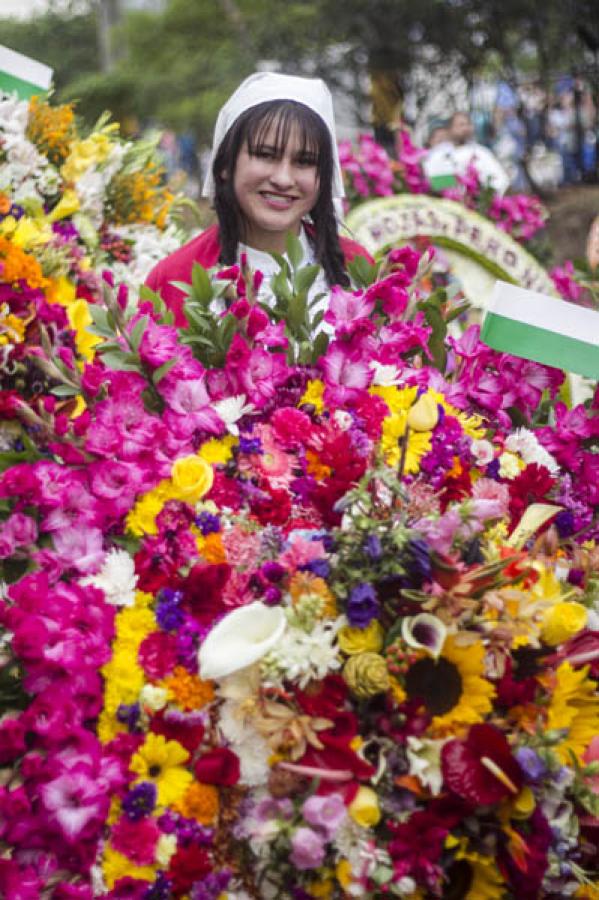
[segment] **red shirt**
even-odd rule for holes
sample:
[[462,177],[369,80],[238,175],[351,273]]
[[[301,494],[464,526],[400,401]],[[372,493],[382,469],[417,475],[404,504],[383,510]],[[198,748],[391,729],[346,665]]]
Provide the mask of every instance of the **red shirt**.
[[[187,325],[183,310],[185,296],[181,290],[173,286],[172,282],[191,283],[191,275],[194,261],[208,269],[218,264],[221,249],[219,240],[218,225],[215,224],[159,262],[150,272],[145,283],[154,291],[158,293],[175,315],[175,324],[180,327]],[[372,263],[372,258],[362,245],[341,236],[340,244],[346,263],[360,255]]]

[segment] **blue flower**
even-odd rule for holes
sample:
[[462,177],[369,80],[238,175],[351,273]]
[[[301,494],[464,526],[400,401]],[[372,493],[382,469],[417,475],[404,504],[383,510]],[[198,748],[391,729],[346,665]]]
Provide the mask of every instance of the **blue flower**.
[[362,582],[357,585],[351,592],[347,602],[346,612],[349,623],[352,627],[363,628],[367,627],[371,621],[379,616],[380,612],[380,605],[375,590],[371,584]]

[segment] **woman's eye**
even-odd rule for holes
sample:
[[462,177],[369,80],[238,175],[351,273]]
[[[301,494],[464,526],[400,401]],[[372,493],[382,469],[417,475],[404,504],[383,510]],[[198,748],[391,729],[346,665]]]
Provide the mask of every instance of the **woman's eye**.
[[304,167],[315,167],[317,164],[317,159],[312,156],[302,156],[297,159],[297,164]]
[[263,148],[258,148],[253,155],[263,159],[271,159],[275,158],[275,153],[271,150]]

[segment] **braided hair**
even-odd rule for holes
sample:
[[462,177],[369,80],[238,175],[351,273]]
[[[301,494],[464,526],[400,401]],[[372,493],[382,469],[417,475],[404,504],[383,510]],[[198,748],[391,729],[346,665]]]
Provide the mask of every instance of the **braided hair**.
[[310,212],[313,227],[306,231],[317,261],[323,268],[329,285],[337,284],[347,287],[349,283],[337,230],[337,224],[332,197],[332,187],[334,158],[330,132],[321,117],[303,104],[289,100],[266,101],[248,109],[238,117],[225,136],[217,152],[213,166],[215,188],[214,207],[218,219],[221,250],[221,263],[231,265],[237,261],[238,243],[244,240],[248,224],[235,194],[234,175],[238,156],[246,141],[251,156],[257,153],[270,129],[274,127],[274,138],[269,138],[269,145],[274,143],[275,153],[283,155],[292,127],[296,125],[301,136],[301,152],[315,153],[319,188],[317,200]]

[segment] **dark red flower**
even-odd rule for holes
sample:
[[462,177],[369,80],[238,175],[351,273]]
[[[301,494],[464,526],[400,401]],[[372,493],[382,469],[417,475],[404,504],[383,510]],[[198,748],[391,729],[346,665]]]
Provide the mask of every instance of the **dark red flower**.
[[178,898],[191,889],[194,882],[208,875],[212,868],[211,862],[206,850],[193,846],[180,847],[171,859],[168,873],[168,877],[172,883],[172,893]]
[[497,701],[499,705],[508,708],[527,704],[533,701],[537,690],[539,686],[537,681],[534,677],[514,678],[512,659],[508,657],[505,664],[505,669],[503,675],[496,684],[497,694]]
[[443,483],[440,497],[442,513],[445,511],[450,502],[463,500],[471,495],[471,478],[469,469],[463,468],[460,474],[456,476],[446,477]]
[[526,846],[521,858],[516,858],[510,853],[509,845],[503,847],[499,852],[498,861],[500,869],[510,888],[510,895],[516,897],[520,900],[536,900],[541,894],[541,887],[548,863],[548,851],[554,840],[551,827],[538,806],[521,831],[515,823],[511,824],[524,840]]
[[513,480],[509,482],[510,496],[510,512],[512,519],[512,524],[516,524],[528,506],[532,503],[543,499],[553,486],[555,482],[546,468],[535,463],[531,463]]
[[452,825],[430,811],[414,812],[408,821],[400,824],[389,822],[388,826],[394,837],[387,847],[392,860],[396,879],[411,877],[419,884],[425,884],[432,889],[441,880],[442,872],[439,862],[444,849],[445,840]]
[[135,569],[138,579],[138,589],[148,593],[155,593],[162,588],[167,586],[174,587],[173,583],[176,579],[176,574],[170,564],[161,556],[152,552],[148,552],[147,548],[143,547],[134,555]]
[[[346,684],[342,677],[337,675],[329,675],[321,683],[315,683],[304,691],[296,690],[295,695],[297,700],[304,712],[313,717],[333,718],[342,711],[348,693]],[[357,733],[357,726],[351,737]]]
[[150,725],[150,730],[155,733],[163,736],[168,740],[174,740],[181,744],[192,756],[196,751],[203,739],[205,730],[201,723],[191,724],[184,720],[173,719],[166,717],[163,710],[153,716]]
[[495,804],[507,797],[518,793],[522,784],[522,772],[504,735],[494,726],[487,724],[478,724],[472,726],[465,740],[450,740],[443,747],[441,753],[441,766],[445,785],[454,793],[474,806]]
[[277,489],[270,487],[266,488],[262,485],[263,490],[262,494],[252,499],[250,503],[251,512],[263,526],[270,525],[283,525],[287,520],[292,512],[291,499],[287,491]]
[[214,479],[212,487],[205,499],[213,501],[219,508],[224,507],[230,507],[235,513],[240,509],[242,502],[242,496],[239,484],[235,479],[229,477],[222,471],[216,470],[214,474]]
[[154,632],[146,637],[142,642],[138,651],[138,660],[146,675],[154,680],[163,678],[172,673],[177,663],[177,641],[175,635],[164,632]]
[[226,747],[218,747],[204,754],[196,763],[194,769],[196,778],[203,783],[219,785],[231,786],[239,782],[240,772],[240,765],[238,756]]
[[231,574],[231,567],[227,564],[197,564],[192,568],[181,586],[187,608],[191,614],[196,620],[205,625],[211,625],[217,617],[226,612],[222,600],[222,594],[225,586]]

